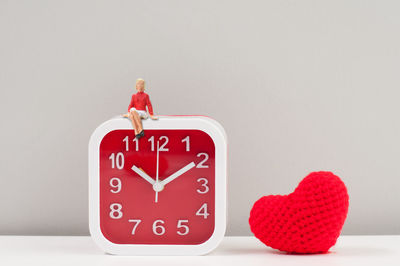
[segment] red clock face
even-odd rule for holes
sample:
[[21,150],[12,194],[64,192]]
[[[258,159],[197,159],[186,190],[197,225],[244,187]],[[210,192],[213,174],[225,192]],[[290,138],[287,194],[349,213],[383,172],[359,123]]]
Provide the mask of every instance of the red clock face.
[[209,239],[213,233],[215,224],[215,148],[214,143],[210,136],[201,130],[145,130],[145,137],[135,140],[134,130],[114,130],[106,135],[101,142],[100,147],[100,225],[103,235],[110,241],[117,244],[200,244]]

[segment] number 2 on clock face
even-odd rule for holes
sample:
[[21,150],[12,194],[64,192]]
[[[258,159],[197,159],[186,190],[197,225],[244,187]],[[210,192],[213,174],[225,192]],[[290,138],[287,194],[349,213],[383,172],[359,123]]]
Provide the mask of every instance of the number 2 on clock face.
[[122,129],[109,132],[101,141],[100,148],[100,225],[103,235],[112,243],[123,244],[199,244],[208,240],[213,233],[215,224],[215,148],[214,143],[210,136],[201,130],[145,130],[145,136],[139,140],[135,139],[134,131]]

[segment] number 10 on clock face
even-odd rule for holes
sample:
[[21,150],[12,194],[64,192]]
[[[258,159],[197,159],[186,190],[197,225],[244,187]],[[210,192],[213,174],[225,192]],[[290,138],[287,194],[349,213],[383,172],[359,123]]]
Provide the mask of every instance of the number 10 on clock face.
[[[96,205],[95,213],[96,229],[92,228],[93,222],[91,222],[91,230],[101,234],[101,242],[106,242],[114,254],[154,254],[185,253],[184,251],[175,252],[173,247],[186,248],[189,254],[203,253],[217,242],[216,238],[225,230],[225,179],[226,157],[225,142],[220,143],[218,138],[224,134],[212,134],[201,127],[203,119],[177,118],[160,118],[160,121],[150,121],[147,130],[145,122],[145,136],[137,141],[133,130],[120,121],[121,125],[106,133],[101,134],[101,140],[97,141],[97,168],[96,182],[90,182],[90,186],[96,186]],[[200,124],[200,129],[196,126],[196,122]]]

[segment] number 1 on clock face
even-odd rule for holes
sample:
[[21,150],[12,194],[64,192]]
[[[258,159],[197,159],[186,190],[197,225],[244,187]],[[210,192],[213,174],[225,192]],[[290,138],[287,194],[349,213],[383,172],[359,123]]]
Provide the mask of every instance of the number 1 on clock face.
[[215,148],[212,138],[204,132],[199,130],[145,130],[145,136],[139,140],[135,139],[134,130],[115,130],[105,136],[100,146],[100,224],[103,235],[113,243],[126,244],[199,244],[209,239],[213,232],[215,224]]

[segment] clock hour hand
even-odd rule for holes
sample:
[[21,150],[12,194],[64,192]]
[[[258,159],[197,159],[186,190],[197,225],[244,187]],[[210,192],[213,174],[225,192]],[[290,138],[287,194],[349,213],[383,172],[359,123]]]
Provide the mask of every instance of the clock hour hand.
[[134,165],[133,165],[131,169],[144,179],[148,182],[153,185],[155,182],[155,180],[148,175],[143,171]]
[[180,176],[194,167],[195,167],[195,163],[193,162],[190,163],[173,174],[161,181],[159,182],[163,185],[165,185],[169,183],[175,179]]

